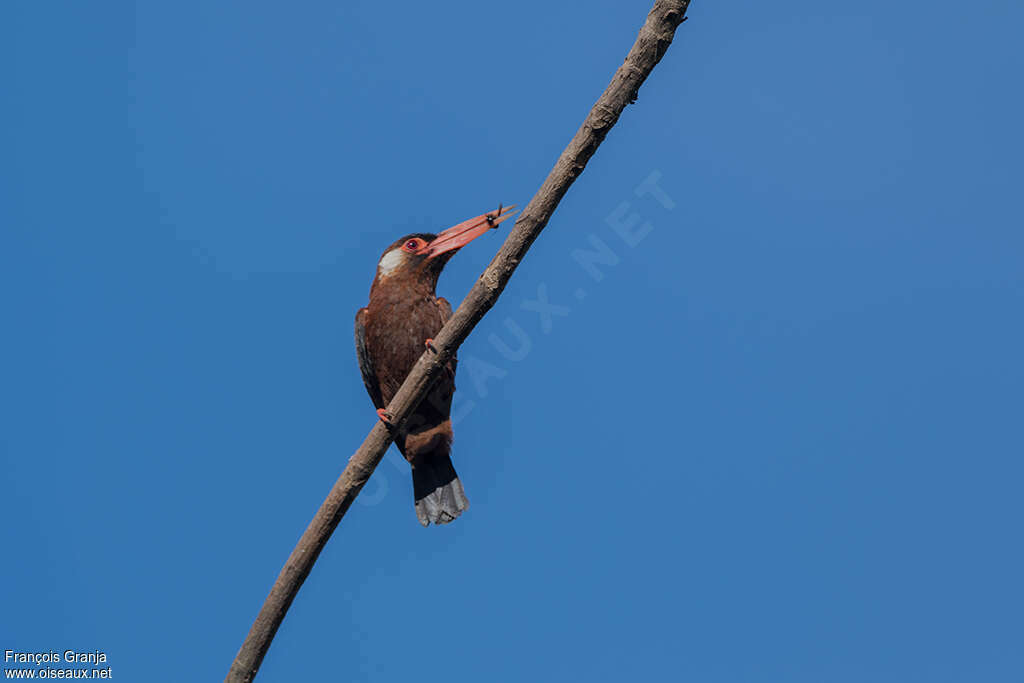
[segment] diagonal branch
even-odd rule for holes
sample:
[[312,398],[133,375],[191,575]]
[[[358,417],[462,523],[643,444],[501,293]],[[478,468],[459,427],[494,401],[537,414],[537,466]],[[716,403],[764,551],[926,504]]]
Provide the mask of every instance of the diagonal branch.
[[[394,424],[401,425],[421,402],[447,362],[497,299],[530,246],[544,228],[564,194],[582,171],[626,106],[636,99],[639,88],[669,47],[677,27],[684,19],[690,0],[657,0],[628,55],[536,194],[525,208],[497,254],[451,318],[434,339],[435,350],[427,350],[416,364],[387,408]],[[352,457],[285,564],[234,661],[226,678],[227,682],[252,681],[275,634],[298,591],[330,536],[382,458],[394,437],[383,423],[378,422]]]

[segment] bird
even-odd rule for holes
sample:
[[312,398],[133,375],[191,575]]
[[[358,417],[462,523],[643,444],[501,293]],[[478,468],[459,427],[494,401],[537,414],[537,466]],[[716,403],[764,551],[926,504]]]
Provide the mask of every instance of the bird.
[[[445,265],[458,250],[511,216],[514,206],[499,206],[498,210],[469,219],[438,233],[412,233],[399,238],[385,249],[378,262],[367,305],[357,312],[355,320],[355,344],[360,371],[367,391],[380,419],[394,428],[386,408],[426,348],[433,348],[433,339],[452,315],[452,308],[447,300],[436,295],[437,281]],[[411,466],[415,509],[418,521],[424,526],[450,523],[469,507],[469,503],[450,457],[453,434],[450,416],[457,362],[454,354],[425,398],[400,429],[394,429],[396,446]]]

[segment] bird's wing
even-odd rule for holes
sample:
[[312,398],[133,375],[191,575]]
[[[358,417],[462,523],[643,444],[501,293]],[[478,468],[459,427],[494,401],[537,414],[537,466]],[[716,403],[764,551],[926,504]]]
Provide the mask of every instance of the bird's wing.
[[362,307],[357,313],[355,320],[355,342],[358,361],[365,387],[375,407],[380,408],[385,407],[382,396],[377,375],[371,357],[367,348],[364,319],[367,309]]

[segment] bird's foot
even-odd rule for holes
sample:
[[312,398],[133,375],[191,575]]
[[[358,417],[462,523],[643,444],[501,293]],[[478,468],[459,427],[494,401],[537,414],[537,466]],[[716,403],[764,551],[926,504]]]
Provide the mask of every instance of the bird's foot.
[[383,408],[378,408],[376,412],[381,421],[385,423],[385,425],[392,426],[392,415]]
[[435,353],[437,353],[437,350],[434,345],[434,340],[431,338],[427,338],[425,341],[425,346],[429,349]]

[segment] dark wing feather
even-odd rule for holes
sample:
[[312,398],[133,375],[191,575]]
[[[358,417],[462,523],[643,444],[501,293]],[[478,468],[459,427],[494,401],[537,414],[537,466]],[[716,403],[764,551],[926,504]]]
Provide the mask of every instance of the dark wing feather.
[[362,307],[357,313],[355,321],[355,342],[358,361],[365,387],[375,407],[380,408],[385,408],[376,372],[373,365],[372,359],[367,348],[364,319],[367,309]]

